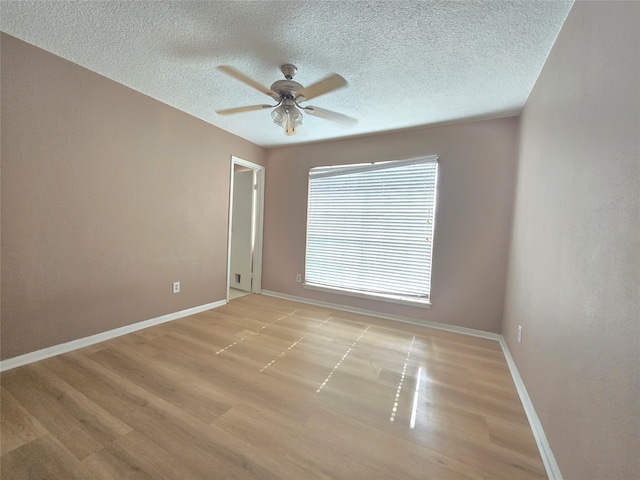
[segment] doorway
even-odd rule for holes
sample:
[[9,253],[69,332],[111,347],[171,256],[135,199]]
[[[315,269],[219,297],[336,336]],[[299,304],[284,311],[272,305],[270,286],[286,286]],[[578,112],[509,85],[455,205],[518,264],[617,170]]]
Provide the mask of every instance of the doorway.
[[228,254],[227,301],[252,293],[260,293],[261,287],[262,245],[264,190],[264,167],[242,159],[232,156],[231,167]]

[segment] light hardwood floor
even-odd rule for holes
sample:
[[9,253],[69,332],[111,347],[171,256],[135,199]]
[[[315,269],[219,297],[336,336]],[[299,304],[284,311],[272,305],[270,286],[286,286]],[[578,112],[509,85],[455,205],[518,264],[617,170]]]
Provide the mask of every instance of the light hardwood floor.
[[241,297],[251,294],[251,292],[245,292],[245,291],[233,288],[229,288],[229,300],[234,300]]
[[2,373],[1,378],[1,442],[0,471],[2,479],[216,479],[490,479],[538,479],[547,477],[499,344],[495,341],[388,321],[256,295],[235,299],[226,306]]

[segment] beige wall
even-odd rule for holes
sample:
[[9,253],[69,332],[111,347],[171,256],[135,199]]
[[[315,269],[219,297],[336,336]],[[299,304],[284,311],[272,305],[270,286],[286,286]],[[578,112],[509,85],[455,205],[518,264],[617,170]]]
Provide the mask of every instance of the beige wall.
[[[577,2],[572,9],[523,112],[516,207],[503,332],[565,479],[640,479],[640,185],[640,3]],[[523,325],[523,339],[520,345],[516,339],[517,324]]]
[[[263,165],[265,152],[257,146],[83,68],[2,33],[1,41],[2,227],[2,292],[1,355],[3,359],[151,318],[224,299],[226,286],[228,202],[231,154]],[[182,281],[182,294],[171,294],[171,283]]]
[[[263,288],[271,291],[391,314],[494,332],[500,332],[503,309],[505,280],[517,152],[518,122],[516,118],[501,119],[391,133],[315,144],[270,149],[267,154],[263,278]],[[433,258],[432,287],[432,306],[429,310],[303,289],[295,280],[296,273],[304,273],[308,170],[315,166],[411,158],[425,155],[437,155],[439,159],[439,177]]]

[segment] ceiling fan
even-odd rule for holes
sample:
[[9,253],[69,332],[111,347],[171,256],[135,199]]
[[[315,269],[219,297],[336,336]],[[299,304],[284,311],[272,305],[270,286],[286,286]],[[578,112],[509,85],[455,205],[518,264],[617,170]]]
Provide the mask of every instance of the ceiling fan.
[[231,67],[226,65],[218,66],[219,70],[271,97],[277,102],[275,105],[263,104],[219,110],[215,112],[222,115],[227,115],[270,108],[274,109],[271,114],[273,121],[284,129],[286,135],[292,135],[296,133],[296,128],[302,124],[302,110],[311,115],[349,125],[357,123],[356,119],[339,113],[313,106],[302,106],[299,104],[348,85],[346,80],[338,74],[333,74],[318,82],[306,87],[293,80],[298,68],[290,64],[281,65],[281,72],[285,75],[285,80],[279,80],[273,83],[269,89]]

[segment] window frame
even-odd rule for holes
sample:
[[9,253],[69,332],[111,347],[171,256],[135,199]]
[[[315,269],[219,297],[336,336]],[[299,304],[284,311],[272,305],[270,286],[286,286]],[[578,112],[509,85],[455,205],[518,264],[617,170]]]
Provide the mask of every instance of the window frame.
[[[433,257],[435,230],[435,223],[439,167],[438,157],[434,155],[399,160],[372,162],[364,162],[356,164],[328,165],[317,166],[310,169],[308,174],[307,201],[307,211],[305,233],[305,254],[304,267],[305,277],[302,284],[303,288],[318,291],[353,297],[370,299],[384,302],[424,308],[431,308],[431,295],[433,280]],[[431,237],[429,244],[430,251],[429,270],[429,291],[428,296],[422,297],[411,295],[404,295],[392,293],[386,293],[370,292],[317,284],[308,282],[306,278],[308,267],[309,239],[309,225],[311,194],[311,173],[313,168],[324,169],[334,168],[341,169],[347,169],[351,166],[355,169],[361,169],[368,164],[371,170],[390,168],[395,166],[415,164],[416,163],[431,163],[435,164],[433,195],[431,220],[432,224]]]

